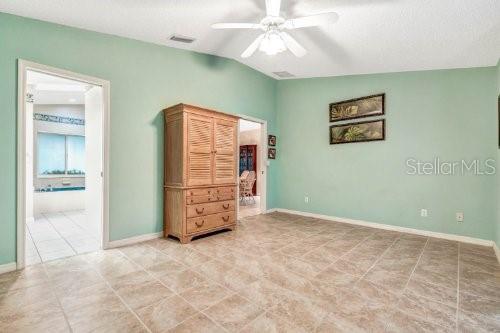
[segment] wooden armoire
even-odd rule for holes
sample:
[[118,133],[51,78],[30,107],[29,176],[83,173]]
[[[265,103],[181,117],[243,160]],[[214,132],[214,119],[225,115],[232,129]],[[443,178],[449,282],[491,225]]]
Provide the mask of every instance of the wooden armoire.
[[238,117],[194,106],[183,104],[178,104],[164,110],[165,123],[164,218],[164,228],[165,238],[169,235],[175,236],[183,243],[188,243],[195,236],[223,229],[234,229],[236,222],[237,179],[237,133]]

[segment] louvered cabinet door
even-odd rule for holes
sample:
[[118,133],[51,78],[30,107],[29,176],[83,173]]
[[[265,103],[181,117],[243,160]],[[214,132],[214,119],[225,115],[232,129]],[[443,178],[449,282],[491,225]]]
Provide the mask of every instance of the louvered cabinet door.
[[214,121],[214,171],[213,184],[221,184],[234,183],[236,180],[236,133],[237,135],[236,126],[237,122],[233,122],[215,118]]
[[187,186],[208,185],[212,184],[213,171],[212,152],[212,144],[213,122],[212,118],[192,114],[188,114],[187,133]]

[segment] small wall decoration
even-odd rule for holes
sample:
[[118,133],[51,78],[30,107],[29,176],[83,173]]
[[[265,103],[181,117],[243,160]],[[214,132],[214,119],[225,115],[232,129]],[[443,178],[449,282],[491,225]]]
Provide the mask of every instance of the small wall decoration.
[[276,136],[274,135],[268,135],[268,146],[274,146],[272,147],[276,146]]
[[372,141],[385,140],[385,119],[377,120],[351,123],[339,125],[334,125],[330,126],[330,144],[338,144],[360,142]]
[[276,149],[274,148],[268,148],[268,159],[275,159],[276,157]]
[[330,122],[335,122],[344,120],[360,118],[373,116],[384,115],[385,109],[385,94],[378,94],[354,99],[331,103],[329,109]]

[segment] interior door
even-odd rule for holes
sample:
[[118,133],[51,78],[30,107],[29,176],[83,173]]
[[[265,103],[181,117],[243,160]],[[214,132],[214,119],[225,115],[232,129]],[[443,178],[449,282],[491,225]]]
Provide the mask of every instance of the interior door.
[[208,117],[200,116],[193,114],[188,114],[187,123],[187,138],[188,142],[187,147],[187,186],[210,185],[212,184],[213,171],[212,148],[213,119]]
[[236,179],[236,153],[235,149],[236,143],[236,122],[235,122],[214,118],[214,176],[213,180],[214,184],[222,184],[235,183]]

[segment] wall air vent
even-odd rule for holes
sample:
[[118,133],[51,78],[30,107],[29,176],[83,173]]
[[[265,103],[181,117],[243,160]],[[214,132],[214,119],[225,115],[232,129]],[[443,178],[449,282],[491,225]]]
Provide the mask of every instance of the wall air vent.
[[294,75],[286,71],[277,71],[279,72],[274,72],[272,73],[281,78],[290,78],[294,77]]
[[179,35],[172,35],[169,39],[173,41],[184,43],[191,43],[195,41],[195,39],[190,37]]

